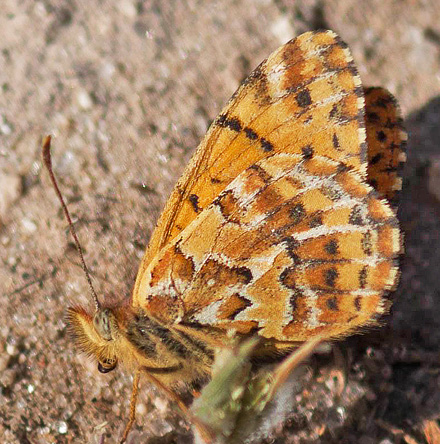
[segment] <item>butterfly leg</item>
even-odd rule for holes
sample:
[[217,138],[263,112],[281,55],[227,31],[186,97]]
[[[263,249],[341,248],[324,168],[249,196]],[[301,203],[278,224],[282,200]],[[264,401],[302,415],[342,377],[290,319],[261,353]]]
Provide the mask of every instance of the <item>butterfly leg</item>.
[[136,415],[136,408],[137,400],[139,389],[139,384],[141,373],[141,369],[138,369],[134,375],[132,392],[130,404],[130,410],[129,419],[126,426],[122,437],[120,443],[123,444],[126,440],[131,429],[134,423]]
[[318,345],[322,342],[323,338],[319,336],[315,336],[315,337],[307,341],[297,349],[290,354],[275,370],[273,374],[273,378],[268,399],[271,399],[286,380],[289,376],[292,371],[315,350]]

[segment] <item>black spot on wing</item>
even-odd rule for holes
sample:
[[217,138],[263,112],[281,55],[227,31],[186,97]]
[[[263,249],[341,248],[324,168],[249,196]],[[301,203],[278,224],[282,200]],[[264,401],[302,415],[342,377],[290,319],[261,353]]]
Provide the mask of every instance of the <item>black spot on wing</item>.
[[385,142],[387,139],[387,137],[384,131],[381,130],[376,133],[377,139],[378,140],[381,142]]
[[383,157],[383,153],[379,153],[377,154],[370,160],[370,164],[373,165],[378,163]]
[[239,133],[243,131],[246,137],[247,138],[252,141],[259,141],[262,150],[266,152],[273,151],[274,147],[272,143],[263,137],[260,137],[256,131],[250,127],[244,127],[241,121],[236,117],[231,117],[226,114],[221,114],[217,119],[215,123],[220,127],[229,129],[232,131]]
[[198,213],[202,211],[202,209],[203,208],[199,207],[199,196],[195,194],[190,194],[188,198],[188,199],[192,205],[195,212]]
[[359,285],[361,289],[365,288],[367,282],[368,268],[369,267],[365,266],[360,270],[359,275]]
[[273,151],[274,148],[271,142],[270,142],[264,138],[261,138],[260,140],[261,146],[263,150],[263,151],[268,152]]
[[257,133],[251,128],[247,127],[245,127],[244,130],[245,134],[248,139],[253,141],[258,139],[259,137]]
[[314,153],[313,147],[310,145],[308,145],[302,148],[302,152],[303,158],[307,160],[312,158]]
[[221,114],[216,121],[216,124],[224,128],[228,128],[233,131],[238,132],[242,131],[242,125],[239,119],[235,117],[229,117],[225,114]]
[[324,248],[326,252],[330,255],[336,255],[338,252],[338,242],[334,239],[331,240],[325,244]]
[[373,243],[372,236],[370,231],[368,231],[364,233],[361,241],[361,245],[362,249],[367,256],[371,256],[373,248]]
[[349,223],[355,225],[364,225],[364,220],[362,216],[362,208],[359,206],[354,206],[351,211],[350,214],[349,219]]
[[333,147],[337,150],[341,149],[340,148],[340,143],[338,138],[335,132],[333,135],[332,141],[333,145]]
[[299,203],[295,205],[289,210],[289,215],[295,225],[299,223],[303,220],[306,215],[306,211],[304,207],[301,203]]
[[238,275],[242,277],[244,281],[243,283],[246,285],[250,283],[252,281],[253,277],[252,273],[250,269],[246,267],[232,267],[232,270]]
[[326,285],[332,288],[334,288],[336,285],[336,281],[339,275],[339,274],[336,268],[332,267],[332,268],[327,269],[324,274],[324,277]]
[[331,297],[326,300],[326,304],[329,309],[333,311],[338,311],[338,306],[336,297]]
[[311,105],[312,101],[309,90],[305,88],[299,92],[296,97],[296,100],[298,104],[301,108],[305,108]]
[[310,228],[315,228],[322,225],[323,224],[322,217],[321,215],[317,215],[310,220],[309,224],[308,224]]

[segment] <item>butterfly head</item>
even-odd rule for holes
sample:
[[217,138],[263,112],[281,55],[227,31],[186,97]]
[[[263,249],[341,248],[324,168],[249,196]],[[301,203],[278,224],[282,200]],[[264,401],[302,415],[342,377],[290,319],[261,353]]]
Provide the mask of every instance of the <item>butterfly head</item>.
[[87,355],[95,357],[98,361],[98,370],[102,373],[107,373],[115,369],[118,363],[119,350],[121,339],[120,329],[115,311],[109,308],[98,308],[94,315],[90,315],[86,310],[81,307],[68,308],[66,321],[75,343],[77,347]]

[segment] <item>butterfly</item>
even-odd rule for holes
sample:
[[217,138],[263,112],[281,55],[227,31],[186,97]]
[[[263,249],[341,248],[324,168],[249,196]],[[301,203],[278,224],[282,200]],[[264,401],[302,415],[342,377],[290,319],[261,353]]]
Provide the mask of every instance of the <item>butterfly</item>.
[[[94,295],[95,313],[80,307],[68,308],[67,323],[79,349],[97,360],[100,372],[111,372],[120,363],[135,372],[130,421],[124,434],[124,440],[133,421],[140,374],[144,375],[184,407],[174,389],[180,384],[189,384],[209,377],[216,347],[227,344],[231,332],[238,338],[260,337],[255,354],[261,356],[284,352],[312,338],[340,339],[374,324],[392,305],[386,295],[398,285],[398,259],[403,243],[396,214],[396,200],[401,184],[398,170],[405,159],[404,144],[405,138],[397,103],[388,92],[380,88],[364,89],[347,45],[332,31],[306,32],[283,45],[262,62],[244,81],[212,124],[168,199],[141,263],[131,299],[113,307]],[[51,158],[47,140],[44,156]]]

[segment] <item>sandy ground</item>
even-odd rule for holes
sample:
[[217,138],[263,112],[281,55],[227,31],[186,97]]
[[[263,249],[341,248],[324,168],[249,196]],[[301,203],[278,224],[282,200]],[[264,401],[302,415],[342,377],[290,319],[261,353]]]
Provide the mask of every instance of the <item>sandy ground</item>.
[[[166,197],[213,118],[246,75],[275,48],[303,31],[331,27],[350,45],[365,85],[384,85],[399,99],[410,138],[400,217],[406,236],[406,253],[402,261],[402,279],[386,327],[339,343],[334,354],[314,359],[296,408],[285,428],[276,430],[272,442],[281,443],[427,443],[422,428],[425,420],[440,418],[440,279],[440,218],[436,169],[432,167],[440,153],[440,7],[437,0],[366,1],[350,0],[167,1],[49,0],[2,0],[0,19],[0,283],[0,442],[9,443],[117,442],[127,414],[131,377],[117,371],[101,376],[94,363],[75,353],[63,323],[63,313],[69,304],[88,304],[88,289],[54,193],[40,162],[40,145],[43,134],[53,134],[55,168],[74,217],[98,294],[126,298],[130,293],[139,262]],[[192,443],[192,436],[187,425],[155,389],[144,383],[133,442],[156,443]],[[338,396],[338,377],[345,373],[347,388]]]

